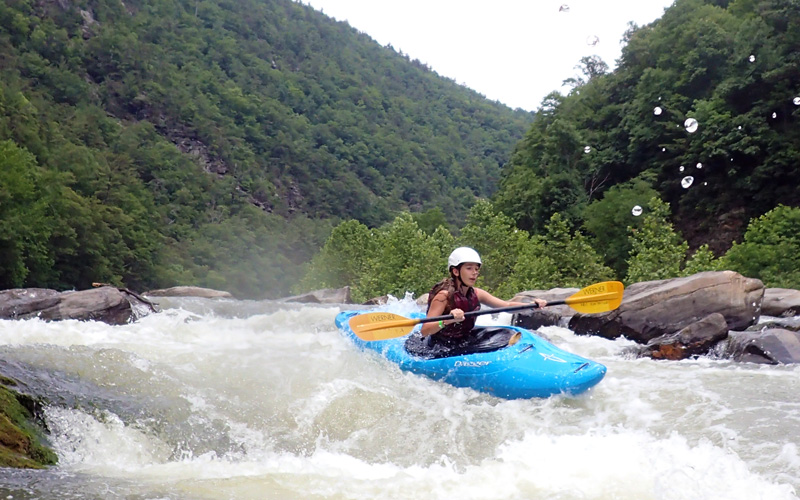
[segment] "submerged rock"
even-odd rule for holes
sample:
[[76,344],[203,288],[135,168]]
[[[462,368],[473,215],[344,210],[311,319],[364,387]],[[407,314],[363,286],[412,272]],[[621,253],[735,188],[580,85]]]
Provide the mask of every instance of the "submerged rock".
[[344,287],[337,289],[322,289],[295,296],[287,297],[280,300],[283,302],[315,303],[320,304],[351,304],[350,289],[349,285]]
[[143,295],[154,297],[189,297],[212,298],[233,298],[233,295],[229,292],[194,286],[176,286],[169,288],[152,290],[147,292]]

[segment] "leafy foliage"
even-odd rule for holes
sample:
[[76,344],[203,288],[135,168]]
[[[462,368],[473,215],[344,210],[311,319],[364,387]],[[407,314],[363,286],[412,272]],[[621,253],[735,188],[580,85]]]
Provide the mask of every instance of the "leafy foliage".
[[462,230],[459,240],[460,245],[472,247],[479,253],[487,264],[482,266],[478,285],[494,291],[511,277],[514,267],[522,249],[529,237],[527,232],[516,229],[510,217],[496,212],[492,204],[486,200],[481,200],[474,205],[467,218],[466,224]]
[[630,255],[628,262],[628,271],[625,279],[627,283],[671,278],[681,276],[681,267],[688,250],[688,244],[680,238],[668,221],[669,208],[668,204],[654,197],[647,205],[648,212],[644,217],[641,227],[633,231]]
[[355,300],[364,301],[370,298],[386,294],[401,297],[410,292],[418,296],[428,291],[433,284],[432,277],[443,276],[445,272],[446,257],[453,245],[453,239],[449,232],[440,227],[431,235],[424,234],[409,213],[399,215],[392,223],[375,232],[374,251],[365,262],[353,294]]
[[734,245],[721,260],[721,266],[735,270],[747,276],[761,279],[767,287],[773,287],[800,289],[800,208],[780,205],[767,213],[751,221],[746,231],[743,242]]
[[648,201],[658,195],[645,175],[627,182],[616,185],[606,191],[601,199],[594,201],[586,207],[584,226],[592,236],[595,247],[601,249],[600,254],[604,256],[604,263],[612,268],[617,276],[624,276],[627,271],[627,262],[631,249],[630,228],[637,229],[642,225],[641,211]]

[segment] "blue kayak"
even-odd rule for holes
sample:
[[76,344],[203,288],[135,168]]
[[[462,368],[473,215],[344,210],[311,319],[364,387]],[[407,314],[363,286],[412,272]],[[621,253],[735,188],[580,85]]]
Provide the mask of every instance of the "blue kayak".
[[[519,333],[514,343],[496,350],[431,359],[411,354],[405,347],[409,336],[368,342],[357,337],[348,324],[349,319],[357,314],[375,311],[345,311],[338,314],[335,321],[337,327],[360,348],[374,350],[402,369],[459,387],[467,387],[507,399],[543,398],[559,394],[577,395],[586,391],[601,381],[606,373],[606,366],[562,350],[527,329],[511,326],[501,327]],[[409,318],[423,318],[425,314],[413,313]]]

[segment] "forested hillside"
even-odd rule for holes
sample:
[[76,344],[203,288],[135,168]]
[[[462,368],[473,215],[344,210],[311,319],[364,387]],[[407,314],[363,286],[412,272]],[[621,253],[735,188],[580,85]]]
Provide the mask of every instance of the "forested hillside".
[[629,31],[619,67],[612,73],[592,58],[584,60],[585,81],[579,81],[566,98],[556,94],[547,99],[504,173],[494,204],[525,229],[540,233],[553,213],[567,214],[572,223],[597,238],[598,246],[612,252],[605,261],[624,276],[628,247],[614,243],[626,240],[628,227],[642,222],[631,211],[637,204],[645,210],[653,193],[669,203],[676,228],[694,249],[705,243],[719,256],[741,237],[749,220],[781,205],[800,206],[800,3],[793,0],[677,0],[656,23]]
[[522,291],[568,286],[581,287],[598,280],[617,279],[627,284],[685,276],[703,271],[730,270],[761,280],[768,287],[800,289],[800,4],[795,0],[677,0],[660,19],[647,26],[630,28],[618,68],[609,73],[607,64],[594,56],[582,59],[582,77],[569,80],[573,87],[566,97],[554,92],[544,100],[531,127],[503,170],[500,187],[492,199],[475,204],[458,234],[439,227],[434,233],[406,215],[374,231],[352,220],[337,226],[301,282],[307,287],[353,285],[353,296],[366,299],[381,294],[426,293],[432,285],[431,275],[444,275],[446,257],[455,245],[473,246],[484,258],[479,285],[505,298]]
[[187,283],[228,289],[244,297],[272,297],[285,294],[337,221],[351,217],[373,227],[391,219],[400,211],[423,212],[437,207],[452,224],[462,218],[478,196],[492,195],[503,166],[534,116],[494,103],[343,24],[290,0],[5,0],[0,6],[0,288],[27,286],[83,289],[98,280],[141,289]]

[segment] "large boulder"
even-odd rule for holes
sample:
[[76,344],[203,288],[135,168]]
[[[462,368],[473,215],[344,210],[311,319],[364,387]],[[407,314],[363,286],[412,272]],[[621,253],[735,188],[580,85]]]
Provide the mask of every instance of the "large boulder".
[[[548,306],[543,309],[535,308],[515,313],[512,318],[512,325],[519,326],[528,329],[534,330],[544,326],[552,326],[559,325],[563,317],[571,317],[575,312],[572,308],[567,305],[556,305],[554,306]],[[520,292],[511,299],[512,302],[532,303],[535,298],[540,298],[550,302],[558,300],[563,300],[580,291],[576,288],[555,288],[548,290],[535,290]]]
[[233,296],[230,292],[194,286],[176,286],[171,288],[153,290],[146,292],[145,295],[153,297],[189,297],[212,298],[233,298]]
[[714,313],[719,313],[724,317],[729,330],[743,330],[757,321],[765,288],[760,280],[745,277],[733,271],[699,273],[688,277],[638,283],[633,284],[625,290],[622,303],[618,309],[604,313],[588,315],[576,313],[570,321],[569,326],[576,334],[592,334],[612,339],[622,336],[645,345],[655,338],[676,332]]
[[800,291],[798,290],[779,288],[766,288],[764,295],[761,313],[766,316],[783,317],[788,317],[800,315]]
[[706,354],[719,342],[729,337],[727,323],[723,315],[719,313],[714,313],[698,321],[675,333],[662,336],[652,340],[644,347],[639,350],[638,354],[642,357],[649,357],[653,359],[680,360]]
[[61,292],[43,289],[16,289],[0,291],[0,319],[20,319],[39,318],[45,320],[64,320],[68,319],[101,321],[113,325],[125,324],[146,314],[158,310],[155,305],[131,291],[110,286],[103,286],[93,289],[78,291]]
[[756,332],[730,332],[723,354],[728,356],[737,361],[767,364],[789,364],[800,363],[800,333],[778,328],[774,328]]

